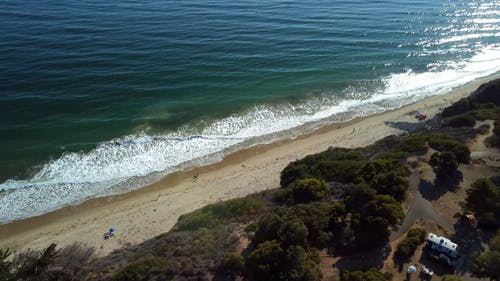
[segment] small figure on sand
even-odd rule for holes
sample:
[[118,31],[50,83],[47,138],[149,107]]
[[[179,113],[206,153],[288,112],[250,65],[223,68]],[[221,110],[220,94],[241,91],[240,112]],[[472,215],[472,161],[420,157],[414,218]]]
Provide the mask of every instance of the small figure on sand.
[[195,173],[197,174],[193,175],[192,180],[192,182],[196,182],[197,181],[199,177],[199,173]]
[[417,112],[415,116],[415,118],[419,120],[420,121],[425,120],[427,117],[426,113]]
[[105,240],[107,240],[111,238],[112,237],[114,237],[115,228],[113,227],[111,227],[108,232],[104,233],[103,238]]

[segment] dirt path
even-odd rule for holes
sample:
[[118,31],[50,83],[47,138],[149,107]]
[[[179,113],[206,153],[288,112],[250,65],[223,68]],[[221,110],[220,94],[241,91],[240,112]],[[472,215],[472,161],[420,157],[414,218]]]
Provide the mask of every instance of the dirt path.
[[409,191],[414,197],[409,209],[403,221],[399,227],[397,231],[393,232],[390,237],[390,241],[394,241],[409,230],[415,223],[419,219],[431,220],[453,232],[453,223],[450,222],[437,213],[433,208],[431,202],[422,197],[422,195],[418,189],[420,184],[421,177],[419,169],[414,169],[410,176],[410,186]]
[[500,167],[500,152],[498,149],[487,147],[485,144],[485,140],[493,135],[494,121],[492,120],[486,120],[484,121],[476,122],[475,128],[478,128],[483,125],[489,125],[490,127],[489,131],[483,135],[479,135],[473,140],[469,143],[469,147],[471,151],[471,158],[474,160],[478,159],[482,159],[487,165],[491,166]]

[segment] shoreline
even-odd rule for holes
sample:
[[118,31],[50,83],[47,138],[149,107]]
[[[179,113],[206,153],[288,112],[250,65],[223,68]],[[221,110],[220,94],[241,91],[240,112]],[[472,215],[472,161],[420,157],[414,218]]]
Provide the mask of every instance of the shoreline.
[[[470,94],[481,84],[499,77],[499,73],[459,87],[449,93],[430,97],[393,110],[341,123],[328,124],[292,139],[287,139],[243,149],[227,155],[219,162],[191,169],[175,172],[164,177],[160,181],[127,193],[91,199],[77,205],[68,206],[45,214],[0,225],[0,248],[11,248],[14,254],[29,248],[39,250],[55,243],[60,247],[76,242],[80,242],[96,248],[96,253],[101,256],[121,247],[139,243],[168,231],[175,225],[179,216],[214,202],[245,196],[249,194],[279,187],[279,176],[282,169],[295,158],[326,150],[330,146],[355,147],[368,145],[388,135],[402,133],[407,129],[422,127],[424,123],[419,123],[413,116],[413,111],[425,111],[431,118],[444,107],[457,100]],[[116,227],[116,237],[105,242],[101,235],[112,226]]]

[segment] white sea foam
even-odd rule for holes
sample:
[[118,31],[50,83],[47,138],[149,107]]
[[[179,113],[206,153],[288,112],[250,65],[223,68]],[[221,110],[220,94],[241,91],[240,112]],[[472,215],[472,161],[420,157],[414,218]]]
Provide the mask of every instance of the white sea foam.
[[145,134],[132,135],[102,143],[95,149],[87,153],[66,153],[59,158],[47,163],[31,178],[24,180],[8,180],[0,185],[0,190],[4,190],[0,195],[0,222],[5,222],[46,212],[68,204],[78,203],[88,198],[126,191],[126,189],[117,189],[118,184],[135,177],[145,176],[156,172],[165,173],[170,172],[191,161],[196,160],[192,165],[197,165],[215,161],[228,151],[260,141],[271,141],[273,135],[311,122],[339,120],[340,115],[353,117],[367,115],[393,108],[430,96],[446,93],[453,88],[500,71],[500,47],[491,46],[467,60],[447,65],[446,70],[417,73],[410,70],[404,73],[396,73],[382,78],[380,87],[371,88],[351,86],[345,89],[345,99],[325,95],[297,105],[287,104],[272,106],[257,106],[239,115],[233,115],[212,123],[200,131],[193,133],[193,129],[185,128],[173,133],[152,136]]

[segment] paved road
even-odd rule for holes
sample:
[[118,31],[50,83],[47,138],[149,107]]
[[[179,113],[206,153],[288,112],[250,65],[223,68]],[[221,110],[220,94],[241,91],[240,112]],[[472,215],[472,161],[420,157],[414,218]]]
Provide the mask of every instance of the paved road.
[[419,172],[416,168],[410,176],[410,186],[409,190],[414,196],[413,202],[412,202],[409,210],[399,228],[397,231],[391,233],[390,240],[392,241],[398,238],[409,230],[414,224],[417,219],[431,220],[452,231],[453,231],[453,224],[447,220],[437,213],[435,211],[432,206],[431,202],[423,198],[419,190],[420,178]]

